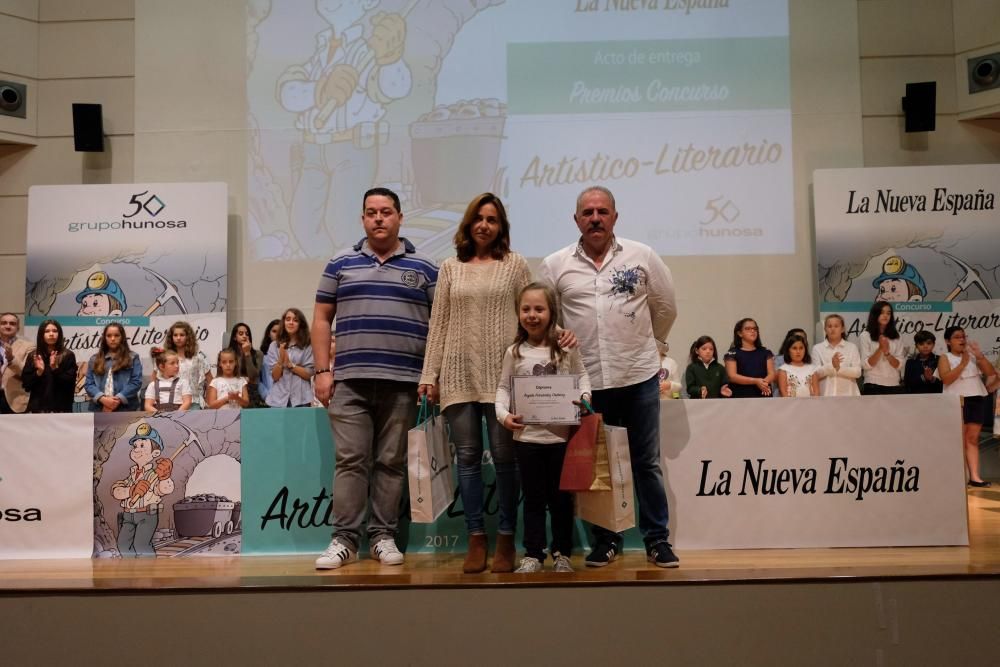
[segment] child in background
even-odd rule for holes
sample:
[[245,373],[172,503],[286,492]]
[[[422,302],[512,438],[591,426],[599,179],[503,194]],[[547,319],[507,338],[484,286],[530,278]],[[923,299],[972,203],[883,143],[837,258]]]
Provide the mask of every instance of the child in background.
[[157,371],[145,392],[145,411],[149,413],[162,412],[170,412],[178,410],[188,410],[192,403],[192,390],[186,380],[179,375],[180,363],[179,355],[175,351],[158,348],[152,348],[152,355]]
[[725,366],[733,397],[737,398],[752,397],[769,397],[773,394],[771,384],[776,378],[773,353],[762,345],[760,338],[758,324],[751,318],[743,318],[734,325],[734,337],[732,346],[725,356]]
[[805,337],[797,334],[793,334],[783,342],[781,353],[785,361],[778,373],[778,384],[781,397],[807,397],[819,395],[818,373],[819,369],[812,361],[807,348]]
[[657,346],[660,358],[659,383],[659,393],[661,399],[679,398],[682,387],[680,380],[680,374],[679,367],[676,361],[667,356],[667,346],[657,341]]
[[991,385],[998,375],[975,341],[968,341],[963,327],[952,326],[946,329],[944,335],[948,349],[947,353],[939,357],[938,374],[944,385],[943,393],[960,395],[962,408],[964,453],[969,476],[968,486],[979,488],[990,487],[991,483],[981,478],[979,462],[979,437],[983,424],[986,420],[987,390],[983,380],[983,375]]
[[266,402],[267,395],[273,384],[271,365],[268,363],[267,356],[270,348],[279,335],[281,327],[281,319],[273,319],[268,325],[265,330],[260,347],[260,350],[263,356],[258,388],[263,404],[259,407],[269,407]]
[[938,366],[938,355],[934,354],[933,350],[936,340],[935,336],[929,331],[919,331],[914,336],[915,353],[906,361],[904,373],[904,385],[907,393],[943,393],[943,384],[936,374]]
[[[786,334],[781,349],[786,348],[784,343],[794,336],[801,336],[806,342],[806,346],[808,350],[808,336],[804,329],[798,328],[792,328],[786,332]],[[775,358],[774,363],[776,372],[786,361],[785,357],[783,353],[779,353]]]
[[234,350],[227,348],[218,353],[217,364],[219,375],[212,379],[208,389],[207,407],[212,409],[229,408],[247,408],[250,403],[248,378],[238,374],[239,357]]
[[718,362],[715,341],[709,336],[702,336],[695,340],[690,349],[689,362],[685,372],[685,380],[688,396],[692,398],[716,398],[732,396],[732,392],[728,384],[728,379],[725,368]]
[[288,308],[283,315],[277,340],[270,346],[264,364],[270,368],[273,382],[265,400],[270,407],[309,407],[314,397],[311,383],[314,372],[314,364],[308,322],[303,312],[296,308]]
[[139,393],[142,383],[142,365],[137,354],[130,350],[123,326],[117,322],[109,322],[103,329],[98,350],[89,360],[85,386],[85,390],[97,410],[104,412],[123,411],[136,411],[142,408],[139,398]]
[[264,403],[260,393],[259,386],[264,357],[264,353],[253,347],[252,334],[248,325],[241,322],[233,326],[229,342],[227,347],[235,352],[237,356],[237,366],[235,372],[236,377],[245,377],[247,381],[247,389],[251,407],[261,407]]
[[864,374],[863,394],[868,395],[891,394],[899,393],[901,375],[904,369],[904,352],[902,342],[897,329],[892,305],[885,302],[877,302],[870,308],[866,329],[859,336],[859,346]]
[[21,379],[24,389],[30,393],[26,413],[60,413],[72,411],[77,370],[75,355],[72,351],[66,348],[62,327],[55,319],[42,321],[38,328],[35,351],[27,356],[22,370]]
[[813,360],[819,367],[820,396],[859,396],[860,392],[857,382],[862,373],[860,353],[856,345],[846,339],[844,319],[838,314],[830,314],[824,320],[825,341],[815,344],[812,351]]
[[511,377],[515,375],[540,375],[571,374],[579,377],[580,403],[590,399],[590,381],[577,349],[563,350],[559,348],[555,317],[557,302],[554,290],[546,284],[534,281],[522,289],[517,300],[519,326],[515,342],[505,351],[495,405],[496,417],[506,428],[514,432],[515,454],[525,496],[523,514],[525,555],[515,573],[533,573],[542,571],[545,557],[546,537],[546,507],[550,515],[552,536],[549,552],[554,561],[554,572],[573,572],[569,558],[572,547],[573,519],[573,495],[558,488],[570,430],[568,426],[523,425],[521,415],[510,414]]
[[179,375],[186,381],[192,392],[192,400],[190,409],[201,409],[204,405],[204,398],[207,386],[212,379],[211,368],[207,358],[199,349],[195,333],[190,324],[185,321],[178,321],[171,326],[169,335],[164,344],[166,349],[174,352],[178,355],[180,363]]

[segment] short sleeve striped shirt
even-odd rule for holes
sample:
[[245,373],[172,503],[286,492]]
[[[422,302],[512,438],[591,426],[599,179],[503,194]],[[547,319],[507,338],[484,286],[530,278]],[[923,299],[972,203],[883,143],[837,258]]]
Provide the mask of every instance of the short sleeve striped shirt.
[[342,252],[329,261],[322,275],[316,295],[316,303],[335,304],[337,343],[334,370],[336,380],[361,379],[386,379],[417,383],[421,374],[430,314],[439,269],[432,260],[416,250],[408,240],[401,238],[401,248],[383,263],[373,253],[365,240]]

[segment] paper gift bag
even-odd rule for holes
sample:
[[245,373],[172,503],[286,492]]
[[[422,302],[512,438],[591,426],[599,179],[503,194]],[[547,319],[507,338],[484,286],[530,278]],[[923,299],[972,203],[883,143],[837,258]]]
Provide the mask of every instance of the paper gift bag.
[[445,421],[440,415],[435,415],[423,402],[418,419],[418,425],[408,432],[407,453],[407,464],[412,523],[433,523],[453,501],[454,485],[452,470],[452,454]]
[[567,448],[561,473],[559,488],[563,491],[602,491],[611,490],[610,477],[606,439],[606,433],[601,415],[592,413],[581,417],[580,424],[567,444]]
[[610,472],[610,491],[587,491],[575,493],[577,517],[591,523],[616,532],[621,532],[635,525],[633,483],[627,433],[625,428],[604,425],[606,447]]

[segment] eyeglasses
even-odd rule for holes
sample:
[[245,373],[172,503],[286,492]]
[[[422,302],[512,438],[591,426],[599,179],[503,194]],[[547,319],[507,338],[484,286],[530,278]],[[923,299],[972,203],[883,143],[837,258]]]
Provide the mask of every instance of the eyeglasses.
[[754,326],[745,326],[741,328],[743,329],[741,330],[748,331],[758,331],[758,327]]

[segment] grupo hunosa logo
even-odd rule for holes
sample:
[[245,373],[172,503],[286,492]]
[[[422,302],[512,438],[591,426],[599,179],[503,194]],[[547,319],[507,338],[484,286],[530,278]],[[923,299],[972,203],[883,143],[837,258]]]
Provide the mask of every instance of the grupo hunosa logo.
[[[105,220],[68,223],[68,232],[93,231],[111,231],[157,229],[182,229],[187,227],[187,221],[163,219],[159,217],[168,206],[163,199],[155,193],[146,190],[138,193],[133,193],[121,215],[121,220]],[[143,219],[139,217],[142,212],[148,215],[151,219]]]

